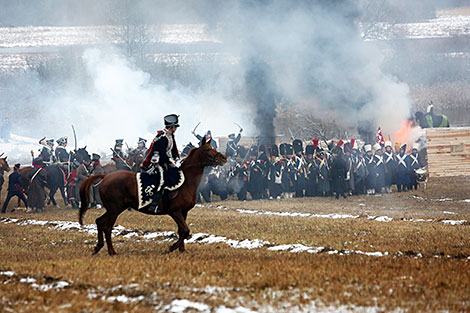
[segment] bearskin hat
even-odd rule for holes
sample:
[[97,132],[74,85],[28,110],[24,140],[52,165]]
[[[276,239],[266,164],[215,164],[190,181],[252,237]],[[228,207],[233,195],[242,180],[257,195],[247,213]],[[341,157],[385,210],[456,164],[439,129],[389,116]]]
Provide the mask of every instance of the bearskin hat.
[[293,150],[295,153],[296,154],[300,153],[298,152],[303,152],[303,144],[301,140],[297,139],[296,138],[293,142],[292,147],[293,145]]

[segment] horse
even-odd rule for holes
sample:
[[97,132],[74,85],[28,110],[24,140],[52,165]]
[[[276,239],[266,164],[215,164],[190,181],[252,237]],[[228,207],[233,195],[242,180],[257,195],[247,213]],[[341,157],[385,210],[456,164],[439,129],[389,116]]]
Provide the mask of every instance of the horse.
[[[55,195],[58,189],[59,190],[65,205],[69,203],[65,192],[66,178],[67,180],[66,173],[60,168],[59,164],[54,163],[44,167],[46,171],[47,179],[47,183],[46,187],[49,189],[48,198],[47,204],[53,203],[53,206],[57,206],[57,203],[55,199]],[[72,154],[71,160],[77,160],[80,162],[86,161],[90,161],[91,158],[85,147],[84,148],[80,148]],[[23,187],[27,191],[29,187],[30,180],[29,179],[29,171],[35,168],[31,166],[20,168],[19,172],[22,178]]]
[[[91,186],[98,180],[102,179],[99,185],[99,191],[103,205],[106,211],[103,215],[96,219],[98,234],[98,242],[94,249],[93,254],[97,254],[104,245],[103,234],[106,239],[107,247],[109,255],[115,255],[116,253],[112,245],[111,235],[114,224],[118,216],[124,211],[129,208],[138,209],[139,201],[136,173],[128,171],[121,170],[105,175],[99,175],[93,176],[85,180],[80,189],[81,206],[79,213],[79,222],[83,226],[83,218],[89,206],[89,191]],[[163,197],[159,204],[176,223],[178,228],[178,240],[169,249],[170,253],[178,248],[180,252],[184,252],[184,239],[190,238],[190,233],[189,228],[186,222],[188,211],[193,208],[196,203],[196,191],[203,175],[203,171],[206,166],[211,166],[224,165],[227,161],[227,157],[213,148],[210,140],[206,141],[205,138],[201,146],[192,150],[182,163],[181,167],[185,180],[181,187],[177,191],[177,195],[169,194],[169,201],[163,201]]]
[[424,113],[419,111],[415,113],[415,118],[421,128],[446,128],[450,127],[450,125],[448,119],[446,115],[439,115],[432,113],[428,113],[424,114]]
[[[2,186],[4,182],[4,174],[5,170],[6,172],[10,171],[10,168],[7,161],[7,157],[3,157],[5,158],[0,158],[0,200],[1,198],[1,194]],[[0,156],[1,156],[4,154],[2,153]]]

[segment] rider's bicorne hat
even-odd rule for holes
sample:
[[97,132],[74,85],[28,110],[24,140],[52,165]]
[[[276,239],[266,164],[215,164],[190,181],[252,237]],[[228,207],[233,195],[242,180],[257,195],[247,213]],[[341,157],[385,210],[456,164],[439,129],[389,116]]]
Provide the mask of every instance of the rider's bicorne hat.
[[115,146],[118,147],[123,146],[123,143],[124,139],[116,139],[115,142]]
[[169,114],[171,115],[166,115],[164,118],[165,127],[167,128],[172,127],[177,127],[181,126],[178,123],[178,118],[179,116],[175,114]]
[[148,141],[145,139],[140,137],[139,136],[138,143],[141,143],[145,145],[145,143]]

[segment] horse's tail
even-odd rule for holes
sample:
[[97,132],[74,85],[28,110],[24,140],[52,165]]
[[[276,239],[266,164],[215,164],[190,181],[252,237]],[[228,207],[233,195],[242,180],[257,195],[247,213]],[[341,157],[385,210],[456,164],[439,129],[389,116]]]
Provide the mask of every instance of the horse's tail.
[[79,221],[80,225],[83,225],[83,217],[87,210],[88,210],[89,202],[89,190],[96,180],[105,178],[104,177],[104,175],[95,175],[88,178],[81,184],[80,189],[79,191],[81,204],[79,212]]

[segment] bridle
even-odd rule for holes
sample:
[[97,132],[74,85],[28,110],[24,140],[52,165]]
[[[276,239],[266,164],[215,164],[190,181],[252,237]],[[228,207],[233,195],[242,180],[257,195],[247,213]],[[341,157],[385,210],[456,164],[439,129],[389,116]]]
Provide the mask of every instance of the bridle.
[[210,166],[216,166],[217,164],[217,162],[216,157],[222,153],[218,152],[217,153],[215,156],[207,155],[208,161],[209,162],[204,162],[196,163],[185,166],[186,168],[189,167],[199,166],[203,167]]

